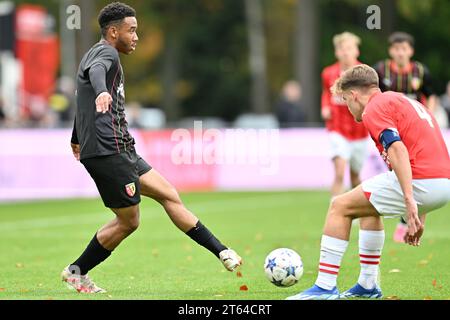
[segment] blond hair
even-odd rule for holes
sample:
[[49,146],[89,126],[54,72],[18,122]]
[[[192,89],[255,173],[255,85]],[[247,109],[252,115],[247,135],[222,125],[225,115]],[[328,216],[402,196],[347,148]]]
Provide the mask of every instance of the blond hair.
[[348,32],[342,32],[344,33],[336,34],[333,38],[333,43],[335,48],[337,48],[342,42],[347,41],[351,41],[355,43],[355,45],[359,46],[361,42],[361,40],[359,37],[352,33]]
[[345,71],[335,82],[331,89],[332,93],[337,95],[341,95],[345,91],[356,88],[361,89],[366,89],[375,88],[379,86],[379,78],[377,72],[371,67],[365,64],[361,64],[353,67]]

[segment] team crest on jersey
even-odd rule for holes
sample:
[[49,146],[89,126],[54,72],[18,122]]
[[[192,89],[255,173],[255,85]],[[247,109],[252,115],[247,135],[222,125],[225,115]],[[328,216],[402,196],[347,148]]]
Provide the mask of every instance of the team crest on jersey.
[[136,189],[134,181],[133,183],[130,183],[125,186],[126,192],[130,197],[133,197],[135,195]]
[[390,87],[392,84],[391,80],[389,78],[385,78],[383,79],[383,83],[386,87]]
[[411,80],[411,86],[414,91],[418,91],[420,87],[421,83],[420,79],[416,77],[413,77]]

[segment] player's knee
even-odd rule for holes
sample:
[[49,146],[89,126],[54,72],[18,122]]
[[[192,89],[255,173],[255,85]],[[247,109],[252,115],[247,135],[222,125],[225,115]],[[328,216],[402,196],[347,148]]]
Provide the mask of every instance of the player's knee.
[[131,234],[132,233],[138,229],[139,225],[139,220],[131,220],[133,221],[129,221],[126,223],[122,224],[122,231],[127,235]]
[[130,234],[137,230],[139,226],[140,223],[139,214],[138,214],[131,216],[126,219],[123,219],[121,222],[122,231],[126,234]]
[[138,229],[139,225],[140,225],[140,221],[139,217],[136,217],[132,219],[129,222],[129,229],[132,233],[133,232]]
[[349,216],[350,211],[349,210],[349,204],[346,196],[345,195],[341,195],[336,197],[332,200],[330,207],[330,214],[337,215],[345,216]]

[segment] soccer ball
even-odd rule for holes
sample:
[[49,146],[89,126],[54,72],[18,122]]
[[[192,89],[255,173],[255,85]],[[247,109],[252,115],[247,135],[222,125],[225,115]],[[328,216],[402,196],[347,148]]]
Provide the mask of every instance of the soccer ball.
[[266,276],[270,282],[277,286],[284,287],[288,287],[296,284],[303,274],[303,264],[301,258],[299,254],[292,250],[287,248],[279,248],[269,253],[265,260],[264,268]]

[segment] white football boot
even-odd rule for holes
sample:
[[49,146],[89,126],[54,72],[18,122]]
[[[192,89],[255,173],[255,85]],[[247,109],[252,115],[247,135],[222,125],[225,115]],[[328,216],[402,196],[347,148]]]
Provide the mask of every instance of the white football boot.
[[228,271],[233,271],[239,266],[242,264],[242,258],[233,250],[228,248],[224,250],[219,253],[220,260],[224,266]]
[[80,293],[105,293],[107,291],[95,285],[95,283],[91,280],[87,274],[85,275],[72,274],[68,266],[62,271],[61,276],[62,281],[65,282],[70,289],[74,289]]

